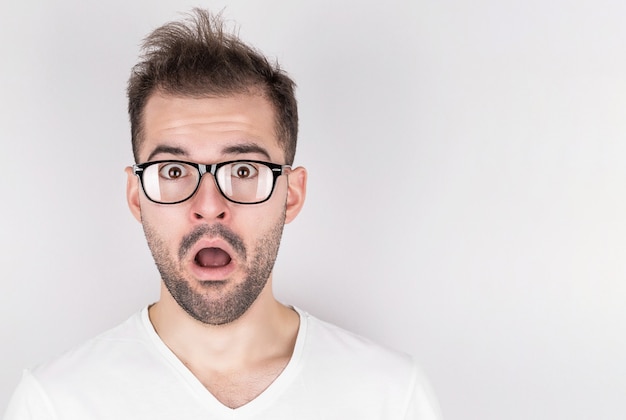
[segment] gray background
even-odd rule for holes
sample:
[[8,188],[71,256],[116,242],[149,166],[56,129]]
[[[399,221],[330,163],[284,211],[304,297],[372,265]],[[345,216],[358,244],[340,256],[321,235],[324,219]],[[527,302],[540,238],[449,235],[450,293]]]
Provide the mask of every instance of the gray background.
[[281,62],[297,81],[302,121],[297,163],[310,169],[309,197],[303,213],[286,230],[275,276],[276,295],[321,317],[416,356],[431,379],[447,420],[584,419],[622,419],[626,417],[626,160],[626,2],[605,0],[411,1],[173,1],[4,1],[0,18],[0,198],[0,264],[3,282],[0,297],[0,408],[2,412],[23,368],[41,362],[120,322],[157,297],[159,280],[140,228],[126,208],[124,167],[131,163],[124,88],[143,35],[193,5],[205,5],[239,23],[241,36]]

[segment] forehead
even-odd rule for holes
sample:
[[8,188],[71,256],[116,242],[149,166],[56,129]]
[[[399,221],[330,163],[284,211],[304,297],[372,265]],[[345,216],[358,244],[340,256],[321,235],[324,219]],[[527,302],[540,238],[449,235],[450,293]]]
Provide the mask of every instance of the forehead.
[[239,94],[221,97],[201,97],[175,96],[156,92],[147,101],[143,114],[143,134],[139,154],[143,162],[156,150],[175,149],[184,150],[190,160],[206,163],[212,163],[226,156],[252,150],[256,148],[266,150],[271,161],[280,162],[284,159],[284,153],[277,140],[275,111],[271,103],[260,94]]

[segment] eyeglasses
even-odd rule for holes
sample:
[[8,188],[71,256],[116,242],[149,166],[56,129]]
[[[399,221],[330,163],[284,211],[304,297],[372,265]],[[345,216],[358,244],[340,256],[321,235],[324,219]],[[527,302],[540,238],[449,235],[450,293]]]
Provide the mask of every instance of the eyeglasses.
[[273,191],[278,177],[283,174],[291,166],[251,160],[237,160],[208,165],[175,160],[162,160],[133,165],[133,171],[140,179],[143,191],[149,200],[159,204],[175,204],[183,202],[192,197],[198,189],[203,175],[208,172],[213,176],[219,191],[229,201],[240,204],[256,204],[268,201]]

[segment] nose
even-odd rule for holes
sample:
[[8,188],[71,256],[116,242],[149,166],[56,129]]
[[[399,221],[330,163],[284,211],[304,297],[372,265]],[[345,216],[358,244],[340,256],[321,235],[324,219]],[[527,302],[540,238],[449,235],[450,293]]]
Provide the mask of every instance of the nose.
[[215,179],[209,172],[203,175],[196,193],[190,199],[191,204],[190,215],[193,221],[200,221],[209,222],[212,220],[223,220],[227,218],[229,213],[229,203],[218,189]]

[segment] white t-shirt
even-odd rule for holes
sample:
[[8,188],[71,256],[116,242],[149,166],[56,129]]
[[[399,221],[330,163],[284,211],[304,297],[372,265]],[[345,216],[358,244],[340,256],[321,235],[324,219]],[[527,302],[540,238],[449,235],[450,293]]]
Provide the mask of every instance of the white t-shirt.
[[167,347],[154,330],[146,308],[117,327],[89,341],[52,362],[25,372],[5,415],[5,420],[85,420],[96,419],[107,420],[140,419],[161,420],[213,419],[298,420],[319,419],[332,420],[393,420],[397,419],[426,420],[439,419],[438,408],[423,375],[409,357],[383,348],[365,339],[317,319],[300,310],[300,325],[293,354],[286,368],[263,393],[242,407],[231,409],[220,403]]

